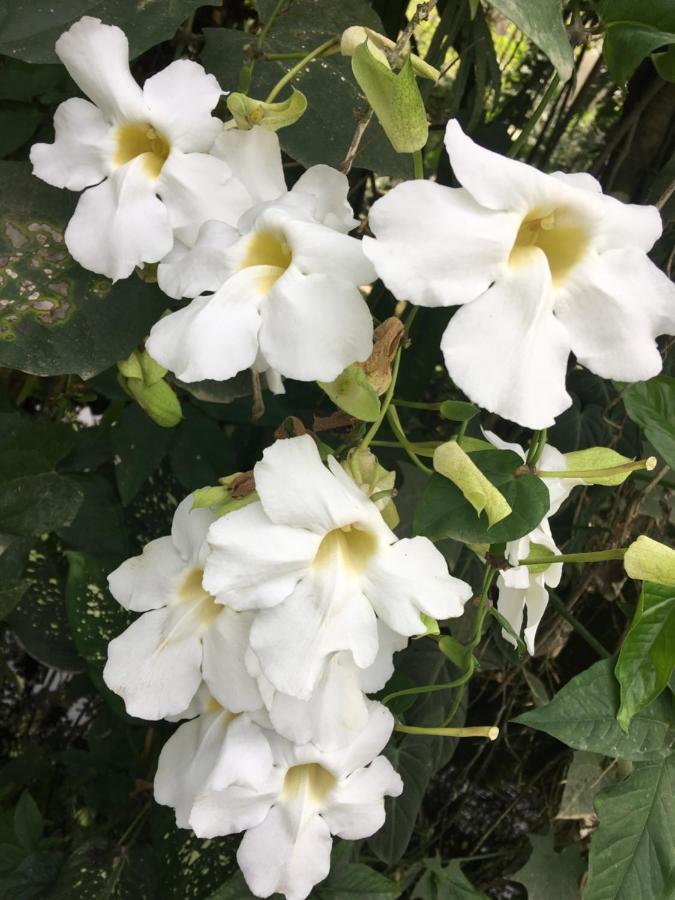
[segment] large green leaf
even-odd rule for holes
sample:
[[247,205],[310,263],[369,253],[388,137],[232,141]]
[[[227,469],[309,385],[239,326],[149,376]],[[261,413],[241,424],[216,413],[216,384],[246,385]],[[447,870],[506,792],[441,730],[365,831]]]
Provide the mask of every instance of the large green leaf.
[[410,900],[486,900],[486,895],[474,887],[462,872],[459,860],[453,859],[444,867],[440,858],[423,860],[425,870],[420,878],[416,883]]
[[5,531],[11,534],[22,536],[30,536],[53,530],[61,525],[69,525],[75,517],[81,505],[83,497],[81,490],[73,479],[50,472],[15,478],[0,484],[0,520]]
[[132,58],[161,41],[172,38],[179,26],[200,6],[217,5],[215,0],[113,0],[7,0],[0,0],[0,53],[30,62],[49,63],[57,60],[54,48],[55,40],[77,20],[84,15],[100,18],[104,23],[117,25],[125,30],[129,39]]
[[530,834],[529,839],[532,845],[532,852],[526,864],[511,876],[514,881],[518,881],[526,886],[529,900],[578,900],[580,893],[580,880],[586,868],[578,845],[572,845],[559,852],[554,849],[554,833],[550,831],[546,836]]
[[608,70],[619,83],[625,83],[645,57],[654,51],[675,44],[675,8],[670,0],[651,0],[637,4],[634,0],[603,0],[599,5],[599,12],[606,29],[603,51]]
[[647,381],[631,385],[624,393],[624,403],[629,417],[644,429],[647,438],[668,465],[675,469],[675,378],[664,376],[658,376]]
[[551,703],[520,715],[513,721],[548,733],[575,749],[592,751],[611,757],[636,761],[657,759],[669,754],[673,738],[673,702],[668,692],[635,715],[627,734],[622,730],[616,720],[619,704],[619,687],[613,673],[614,660],[609,659],[598,662],[574,678],[559,691]]
[[173,430],[160,427],[150,420],[140,408],[133,404],[126,406],[113,428],[111,437],[114,454],[116,480],[122,503],[126,506],[136,495],[142,486],[158,467],[167,451],[173,437]]
[[50,471],[72,448],[76,440],[76,433],[72,427],[63,423],[58,423],[41,416],[30,416],[16,412],[0,413],[0,479],[7,479]]
[[655,699],[666,686],[675,665],[675,587],[645,582],[633,620],[620,651],[615,672],[621,687],[621,704],[618,716],[619,724],[627,728],[633,716]]
[[78,473],[69,477],[76,484],[83,494],[83,502],[73,522],[69,526],[57,528],[57,533],[67,544],[76,550],[115,561],[129,555],[129,543],[121,505],[114,488],[109,480],[95,473]]
[[166,306],[166,299],[155,285],[145,284],[135,276],[114,285],[103,277],[87,272],[72,259],[65,249],[63,233],[75,205],[76,195],[49,186],[32,176],[28,163],[0,162],[0,194],[3,199],[0,217],[0,365],[42,376],[69,373],[90,377],[125,357],[146,334]]
[[[307,111],[296,123],[278,132],[282,147],[291,157],[306,167],[317,164],[338,165],[347,153],[359,116],[370,108],[352,76],[350,60],[337,54],[312,62],[293,80],[293,85],[305,95],[308,101]],[[281,10],[268,33],[264,49],[268,52],[309,51],[353,25],[364,25],[382,32],[382,24],[372,8],[362,0],[296,0]],[[222,29],[205,29],[206,45],[202,58],[205,67],[216,75],[225,90],[237,90],[240,69],[251,60],[245,48],[255,42],[250,34]],[[378,122],[372,121],[365,132],[354,162],[356,166],[399,177],[412,177],[412,165],[409,155],[396,154]],[[275,83],[299,60],[271,61],[262,59],[256,62],[249,94],[263,100]],[[263,2],[258,2],[263,21],[271,8]]]
[[562,80],[566,80],[571,76],[573,68],[573,53],[563,20],[561,0],[490,0],[491,4],[509,19],[547,55],[557,70]]
[[547,487],[541,479],[532,475],[516,475],[516,471],[523,467],[522,459],[511,450],[483,450],[471,454],[471,459],[489,480],[502,494],[513,510],[511,514],[490,527],[486,514],[478,515],[457,486],[441,475],[432,476],[423,492],[415,513],[415,531],[436,540],[448,537],[469,543],[497,543],[515,540],[527,534],[541,522],[549,508],[550,500]]
[[591,840],[588,883],[583,900],[669,900],[673,895],[666,887],[675,859],[675,754],[665,758],[636,765],[632,774],[625,782],[602,791],[596,798],[596,808],[600,825]]

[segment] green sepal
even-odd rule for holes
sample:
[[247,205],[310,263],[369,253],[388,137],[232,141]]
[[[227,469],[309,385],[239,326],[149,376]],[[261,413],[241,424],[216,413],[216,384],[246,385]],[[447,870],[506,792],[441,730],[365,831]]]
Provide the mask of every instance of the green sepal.
[[478,414],[480,410],[473,404],[466,401],[446,400],[440,404],[439,412],[441,417],[448,420],[462,422],[468,422]]
[[380,412],[380,401],[376,392],[369,382],[366,374],[360,366],[353,364],[345,369],[333,382],[317,382],[319,386],[326,393],[333,403],[345,412],[362,421],[369,422],[375,422]]
[[[583,450],[575,451],[565,454],[565,458],[568,468],[571,472],[613,468],[631,463],[631,459],[621,455],[611,448],[601,447],[594,447]],[[631,475],[630,470],[614,474],[594,477],[585,476],[582,480],[585,484],[594,485],[615,486],[624,482]]]
[[512,508],[501,493],[485,476],[456,441],[450,441],[435,448],[433,459],[434,469],[455,484],[479,516],[484,510],[491,526],[510,515]]
[[307,109],[307,100],[304,94],[296,88],[292,88],[292,93],[286,100],[274,102],[266,102],[252,98],[242,93],[231,93],[227,98],[227,106],[238,128],[245,130],[249,130],[255,126],[259,126],[271,131],[276,131],[282,128],[293,124],[298,121]]
[[628,548],[624,557],[624,567],[627,574],[632,579],[651,582],[662,585],[675,585],[675,550],[642,534]]

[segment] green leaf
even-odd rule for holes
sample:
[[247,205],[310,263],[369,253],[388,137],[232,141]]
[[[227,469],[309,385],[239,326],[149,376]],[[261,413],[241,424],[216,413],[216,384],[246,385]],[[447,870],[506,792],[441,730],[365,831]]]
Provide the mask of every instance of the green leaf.
[[0,157],[6,157],[20,148],[30,140],[44,116],[43,112],[39,109],[26,103],[18,103],[10,101],[0,102]]
[[510,20],[546,54],[558,71],[563,82],[571,76],[573,68],[573,55],[563,19],[561,0],[490,0],[491,4]]
[[0,520],[5,531],[14,535],[29,536],[53,530],[61,525],[68,525],[73,521],[82,503],[83,497],[82,493],[74,480],[54,473],[45,473],[35,475],[15,478],[0,485]]
[[559,810],[556,815],[556,819],[567,820],[578,820],[591,818],[594,814],[594,798],[598,791],[616,778],[616,766],[610,765],[603,769],[602,763],[602,756],[584,751],[575,751],[565,777],[563,794]]
[[580,896],[580,880],[587,868],[581,854],[579,845],[572,845],[559,852],[554,849],[554,836],[552,830],[546,835],[528,834],[533,849],[527,863],[510,877],[527,887],[529,900],[577,900]]
[[50,471],[73,448],[78,434],[70,425],[54,422],[44,417],[31,416],[13,412],[0,414],[0,480]]
[[642,61],[655,50],[675,44],[675,10],[670,0],[651,0],[647,3],[636,4],[633,0],[603,0],[599,5],[599,14],[606,28],[606,32],[603,44],[603,52],[608,69],[615,79],[621,84],[625,83]]
[[669,466],[675,469],[675,379],[667,376],[658,376],[645,382],[639,382],[628,387],[623,397],[626,410],[630,418],[643,428],[646,437]]
[[460,860],[453,859],[444,867],[440,858],[422,860],[425,870],[415,886],[410,900],[486,900],[486,895],[475,888],[462,872],[460,865]]
[[94,473],[73,474],[69,477],[80,489],[84,498],[81,506],[75,518],[69,526],[56,528],[56,533],[69,545],[77,550],[101,557],[120,559],[129,555],[129,543],[121,505],[113,486],[108,479]]
[[666,887],[675,856],[675,753],[665,758],[636,765],[630,777],[623,783],[603,790],[597,797],[595,805],[600,825],[591,840],[588,883],[584,893],[584,900],[669,900],[673,893],[666,893]]
[[446,400],[441,403],[439,411],[441,417],[450,421],[468,422],[477,415],[480,411],[478,407],[471,403],[466,401]]
[[30,792],[26,789],[21,795],[14,812],[14,831],[19,845],[26,850],[32,850],[36,848],[44,830],[44,820]]
[[[3,198],[0,220],[0,283],[4,302],[0,312],[0,365],[43,376],[68,373],[91,377],[127,355],[146,334],[166,306],[166,301],[156,285],[148,285],[133,277],[114,285],[107,279],[86,271],[70,257],[65,248],[62,234],[78,199],[72,193],[48,186],[30,174],[30,165],[17,162],[0,162],[0,194]],[[39,18],[31,4],[31,16],[36,22]]]
[[401,889],[393,882],[367,865],[350,861],[351,851],[350,843],[339,842],[334,844],[331,860],[331,867],[328,877],[314,888],[311,896],[317,900],[377,900],[392,900],[401,894]]
[[491,527],[486,516],[477,517],[475,510],[456,486],[442,476],[436,474],[430,478],[422,494],[415,513],[415,531],[436,540],[448,537],[468,543],[498,543],[515,540],[527,534],[541,522],[549,508],[550,500],[547,487],[542,480],[530,474],[516,475],[516,470],[522,468],[522,459],[512,451],[502,450],[482,450],[471,454],[471,459],[487,478],[501,493],[512,509],[512,513]]
[[643,587],[632,623],[621,648],[615,670],[615,674],[621,687],[621,704],[617,720],[626,731],[634,715],[655,699],[667,685],[675,663],[675,587],[658,585],[646,582]]
[[155,424],[135,405],[126,406],[112,429],[111,438],[115,464],[115,477],[123,506],[127,506],[147,480],[159,466],[167,451],[173,436],[173,432]]
[[362,367],[353,364],[348,367],[331,383],[317,382],[321,388],[333,402],[338,407],[361,421],[375,422],[380,412],[380,401],[377,393],[371,385]]
[[29,584],[24,579],[12,579],[0,582],[0,621],[4,620],[14,609],[20,601]]
[[179,26],[200,6],[217,4],[208,0],[145,0],[141,3],[136,0],[61,0],[57,3],[28,0],[0,0],[0,19],[2,26],[0,53],[30,62],[49,63],[58,61],[53,47],[56,39],[83,15],[96,16],[107,24],[117,25],[125,31],[130,43],[130,54],[133,58],[152,46],[173,37]]
[[658,759],[668,754],[673,739],[672,722],[672,698],[665,694],[635,715],[628,733],[623,732],[616,720],[619,704],[619,687],[613,673],[614,660],[606,659],[598,662],[567,683],[556,695],[551,703],[520,715],[512,721],[546,732],[574,749],[587,750],[611,757],[637,761]]
[[471,458],[460,446],[457,441],[448,441],[434,449],[433,460],[434,469],[457,486],[479,516],[484,510],[491,527],[510,515],[512,510],[505,498],[485,476]]
[[186,405],[184,421],[177,428],[175,438],[170,451],[170,459],[173,472],[187,492],[192,491],[205,485],[215,484],[219,478],[233,471],[235,467],[235,460],[232,445],[219,425],[203,413],[194,407]]

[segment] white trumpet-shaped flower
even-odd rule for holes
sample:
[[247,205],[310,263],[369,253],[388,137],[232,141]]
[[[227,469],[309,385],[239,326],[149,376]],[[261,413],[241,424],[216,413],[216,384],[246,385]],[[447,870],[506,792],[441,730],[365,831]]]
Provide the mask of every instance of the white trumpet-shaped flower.
[[56,41],[55,51],[78,86],[92,101],[73,97],[62,103],[54,114],[55,143],[33,145],[31,152],[34,174],[50,184],[83,193],[64,235],[70,254],[86,268],[114,279],[128,276],[138,264],[159,262],[173,247],[174,232],[190,242],[203,222],[214,217],[235,223],[248,204],[248,194],[232,176],[226,164],[208,153],[223,123],[211,114],[222,92],[215,78],[192,60],[177,60],[145,81],[142,90],[130,73],[128,39],[118,27],[102,24],[99,19],[84,16]]
[[348,746],[335,753],[323,753],[310,744],[299,746],[269,732],[269,744],[272,750],[273,766],[265,782],[255,787],[235,783],[221,790],[214,781],[197,795],[190,816],[190,825],[198,836],[208,838],[246,830],[237,854],[237,860],[249,887],[256,896],[267,897],[276,892],[283,893],[288,900],[304,900],[314,885],[329,875],[332,835],[352,840],[370,836],[382,826],[385,818],[384,796],[399,796],[403,786],[400,778],[386,758],[378,755],[387,742],[393,727],[393,718],[385,707],[371,701],[368,708],[368,720],[358,737]]
[[206,536],[214,517],[208,509],[192,509],[193,497],[189,496],[179,504],[174,516],[171,535],[151,541],[140,555],[126,560],[108,578],[111,594],[123,607],[143,614],[108,645],[108,657],[103,675],[107,686],[123,698],[128,714],[149,720],[184,714],[193,700],[203,680],[219,703],[232,712],[257,709],[263,704],[256,684],[245,667],[245,655],[252,614],[237,612],[216,602],[202,586],[203,567],[208,551]]
[[603,377],[629,381],[644,380],[660,372],[662,362],[654,338],[661,333],[675,334],[675,286],[645,255],[663,231],[657,208],[625,204],[602,193],[599,183],[586,173],[549,175],[478,146],[451,119],[446,130],[445,143],[454,172],[462,187],[456,189],[421,180],[402,183],[373,205],[369,221],[376,240],[365,238],[363,247],[380,276],[396,296],[424,306],[459,306],[440,342],[450,377],[471,399],[487,409],[530,428],[546,428],[571,402],[564,383],[570,351],[586,367]]
[[210,529],[208,539],[212,549],[205,566],[204,585],[219,600],[237,610],[256,610],[249,641],[265,676],[277,691],[308,701],[324,672],[328,655],[347,650],[358,667],[365,670],[378,658],[378,617],[391,631],[404,636],[426,633],[422,614],[441,619],[461,615],[472,590],[467,584],[449,575],[443,555],[425,537],[397,540],[374,503],[363,494],[332,456],[325,467],[313,440],[308,435],[275,442],[253,469],[260,501],[221,517]]
[[277,135],[258,127],[248,131],[224,130],[214,147],[256,204],[242,216],[236,228],[218,221],[205,223],[193,248],[177,247],[158,271],[159,284],[171,297],[193,297],[192,303],[154,324],[147,346],[151,356],[187,383],[205,379],[224,380],[247,368],[270,369],[298,380],[333,380],[348,364],[366,359],[372,351],[372,319],[358,286],[374,280],[373,267],[363,254],[361,242],[345,233],[355,225],[347,200],[348,182],[344,175],[326,166],[315,166],[303,174],[290,192],[286,190]]

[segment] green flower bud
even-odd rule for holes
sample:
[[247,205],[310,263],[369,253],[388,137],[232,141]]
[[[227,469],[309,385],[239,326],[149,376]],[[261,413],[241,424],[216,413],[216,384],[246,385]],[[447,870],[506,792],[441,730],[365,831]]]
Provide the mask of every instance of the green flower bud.
[[227,106],[236,124],[239,129],[248,130],[257,125],[271,131],[276,131],[281,128],[294,124],[304,113],[307,107],[307,98],[298,90],[293,87],[291,96],[287,100],[276,102],[266,102],[254,99],[242,93],[231,93],[227,98]]
[[675,585],[675,550],[644,535],[639,537],[628,548],[624,557],[624,567],[627,574],[631,579],[646,581],[668,586]]
[[349,414],[362,421],[373,422],[377,419],[380,411],[380,403],[377,392],[370,384],[364,369],[355,363],[345,369],[332,383],[318,382],[323,391],[328,395],[335,405]]
[[342,464],[344,469],[367,496],[371,498],[380,511],[387,525],[393,529],[398,525],[400,520],[392,497],[395,490],[395,473],[385,470],[370,449],[357,448],[350,451],[346,459]]
[[[603,447],[594,447],[584,450],[567,453],[565,457],[570,475],[578,473],[577,477],[586,484],[612,486],[618,485],[624,482],[632,472],[641,469],[652,470],[656,464],[656,460],[652,457],[645,460],[634,461],[618,453],[614,449]],[[611,473],[606,470],[617,470]]]
[[167,370],[154,361],[146,351],[135,351],[126,359],[117,364],[119,383],[128,395],[135,400],[138,404],[154,422],[162,427],[174,427],[182,420],[182,411],[180,402],[172,387],[164,380]]
[[490,527],[510,515],[512,509],[502,494],[485,476],[456,441],[450,441],[435,448],[433,459],[434,469],[455,484],[479,515],[485,510]]

